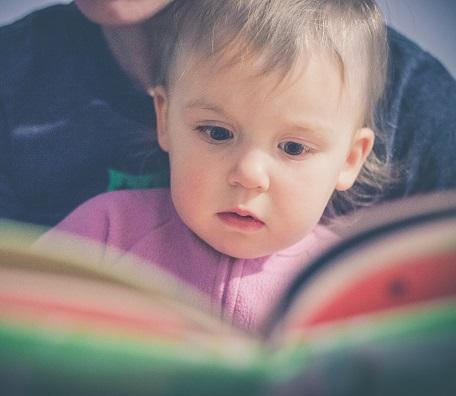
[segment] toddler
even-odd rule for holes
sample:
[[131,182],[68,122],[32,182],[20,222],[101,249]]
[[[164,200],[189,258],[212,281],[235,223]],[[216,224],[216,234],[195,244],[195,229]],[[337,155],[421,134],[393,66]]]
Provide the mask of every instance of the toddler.
[[[188,0],[174,3],[167,12],[167,40],[163,46],[162,83],[154,88],[158,143],[170,155],[170,189],[126,191],[103,194],[85,203],[58,225],[57,230],[73,233],[122,249],[165,269],[209,295],[215,309],[240,326],[254,331],[262,324],[292,277],[313,256],[334,239],[333,233],[318,224],[326,208],[344,205],[376,187],[382,178],[381,167],[371,153],[374,140],[373,110],[382,93],[385,77],[386,51],[384,25],[378,8],[373,0],[238,0],[234,1]],[[356,181],[358,186],[351,195],[348,191]]]

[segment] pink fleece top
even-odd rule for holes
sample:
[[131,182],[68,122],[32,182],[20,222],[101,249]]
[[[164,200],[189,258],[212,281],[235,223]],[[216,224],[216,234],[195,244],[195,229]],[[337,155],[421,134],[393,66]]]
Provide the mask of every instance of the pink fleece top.
[[[76,234],[120,249],[135,255],[168,271],[210,297],[214,311],[219,312],[234,323],[248,330],[256,330],[266,319],[295,274],[305,266],[309,259],[335,240],[335,235],[323,227],[318,226],[300,242],[293,246],[270,256],[253,259],[238,259],[223,254],[215,250],[200,239],[187,227],[183,224],[175,210],[167,189],[120,191],[102,194],[84,203],[60,223],[55,229]],[[52,235],[52,231],[44,239]]]

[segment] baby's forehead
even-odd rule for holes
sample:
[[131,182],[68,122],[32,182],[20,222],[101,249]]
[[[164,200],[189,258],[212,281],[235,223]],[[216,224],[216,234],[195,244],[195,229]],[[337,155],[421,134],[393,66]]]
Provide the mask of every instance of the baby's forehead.
[[[277,88],[284,88],[296,82],[306,71],[310,63],[315,63],[326,65],[320,69],[322,73],[328,73],[339,78],[342,86],[346,85],[349,80],[346,75],[349,69],[341,57],[326,49],[316,46],[304,49],[298,54],[292,58],[276,61],[267,49],[252,49],[237,41],[222,50],[213,53],[204,48],[200,48],[196,46],[181,46],[174,60],[171,82],[193,77],[195,70],[204,71],[207,75],[220,78],[229,71],[236,73],[247,81],[262,85],[263,79],[274,80]],[[359,74],[359,69],[351,71],[351,74]],[[355,67],[355,62],[350,62],[351,67]]]
[[[206,95],[210,99],[211,94],[219,97],[220,89],[230,95],[234,89],[238,95],[249,95],[253,93],[255,97],[266,98],[276,96],[291,90],[297,94],[293,97],[298,100],[327,95],[327,101],[359,101],[359,84],[354,87],[348,85],[342,74],[342,70],[339,63],[329,53],[322,51],[307,51],[292,64],[268,64],[264,54],[253,51],[244,54],[232,48],[227,52],[209,55],[203,52],[192,50],[188,51],[176,62],[177,66],[173,74],[171,92],[178,88],[179,94],[190,87],[199,91],[201,95]],[[352,108],[356,108],[358,112],[362,107],[358,103]],[[331,85],[331,90],[326,89]]]

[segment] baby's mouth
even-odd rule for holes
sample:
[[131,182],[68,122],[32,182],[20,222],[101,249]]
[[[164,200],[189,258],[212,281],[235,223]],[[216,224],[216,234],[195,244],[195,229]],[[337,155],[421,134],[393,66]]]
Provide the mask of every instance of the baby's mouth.
[[217,213],[218,218],[225,224],[230,227],[238,229],[244,231],[256,231],[264,227],[265,223],[247,212],[235,211],[226,211]]

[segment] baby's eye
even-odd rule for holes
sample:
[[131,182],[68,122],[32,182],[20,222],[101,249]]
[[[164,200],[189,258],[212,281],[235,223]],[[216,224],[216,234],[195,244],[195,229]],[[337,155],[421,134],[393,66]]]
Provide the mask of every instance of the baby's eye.
[[206,135],[211,141],[220,142],[228,140],[233,138],[233,133],[227,129],[222,127],[214,126],[202,126],[197,128],[199,131]]
[[310,152],[310,148],[306,146],[303,144],[291,141],[285,141],[287,142],[283,142],[279,143],[279,148],[283,150],[286,154],[293,156],[298,156],[304,153]]

